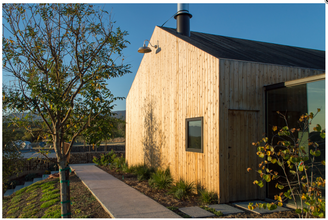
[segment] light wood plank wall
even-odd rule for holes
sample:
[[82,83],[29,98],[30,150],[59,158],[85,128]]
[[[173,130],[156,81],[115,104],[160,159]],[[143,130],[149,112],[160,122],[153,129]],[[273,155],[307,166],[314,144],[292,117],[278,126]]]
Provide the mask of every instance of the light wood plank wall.
[[[261,190],[258,186],[253,185],[253,181],[261,178],[254,172],[247,172],[246,169],[250,167],[257,170],[257,166],[260,161],[256,154],[256,148],[250,143],[258,141],[264,136],[265,130],[265,93],[264,86],[324,73],[322,70],[317,70],[277,65],[226,59],[220,59],[219,64],[219,92],[220,96],[219,111],[220,116],[219,121],[219,186],[219,203],[223,203],[249,199],[264,199],[266,194],[264,186]],[[247,121],[246,132],[244,132],[245,128],[245,121]],[[253,113],[256,113],[256,119]]]
[[[214,192],[218,192],[218,161],[219,111],[219,90],[218,86],[219,78],[218,72],[220,60],[156,27],[150,41],[154,46],[158,41],[159,46],[158,53],[153,47],[151,53],[144,55],[126,101],[126,158],[129,165],[144,163],[143,146],[143,139],[146,134],[144,127],[145,107],[149,102],[153,103],[153,118],[156,131],[155,139],[157,138],[164,140],[161,146],[161,159],[163,168],[169,166],[172,174],[175,179],[181,178],[201,185]],[[185,118],[203,117],[204,127],[204,153],[186,152],[185,147]],[[154,144],[158,146],[161,141],[156,140]],[[158,138],[160,133],[164,134],[162,138]]]
[[[261,138],[265,130],[264,105],[265,95],[263,86],[323,73],[322,71],[243,61],[223,59],[218,59],[207,53],[157,27],[156,26],[150,41],[153,45],[158,44],[158,49],[151,48],[152,52],[144,55],[126,100],[126,159],[129,165],[145,163],[143,147],[144,137],[148,135],[144,118],[151,102],[152,116],[153,145],[159,148],[163,168],[169,167],[175,180],[181,178],[201,185],[211,191],[218,192],[220,204],[236,200],[264,198],[266,192],[251,184],[257,177],[255,173],[247,173],[246,168],[257,165],[259,161],[251,144]],[[185,118],[203,117],[204,153],[185,152]],[[230,120],[230,127],[233,123],[234,131],[239,138],[239,142],[233,142],[234,146],[229,147],[229,138],[234,138],[229,132],[229,117],[237,117]],[[230,165],[229,153],[234,153],[234,166]],[[242,197],[233,195],[245,193]]]

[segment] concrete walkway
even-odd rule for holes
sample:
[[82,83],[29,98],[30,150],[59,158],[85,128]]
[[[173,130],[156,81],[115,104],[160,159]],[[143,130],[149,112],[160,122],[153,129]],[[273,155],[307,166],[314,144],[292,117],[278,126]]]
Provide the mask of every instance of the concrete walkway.
[[92,164],[71,164],[70,167],[75,170],[76,174],[88,188],[112,218],[181,218],[181,217],[165,207],[148,197],[133,188]]

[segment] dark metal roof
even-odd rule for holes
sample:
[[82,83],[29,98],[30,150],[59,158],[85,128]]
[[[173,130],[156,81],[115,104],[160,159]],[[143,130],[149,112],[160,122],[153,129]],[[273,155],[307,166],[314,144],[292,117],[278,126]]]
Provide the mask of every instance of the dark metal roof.
[[208,53],[218,58],[223,58],[240,60],[257,62],[275,64],[289,66],[294,66],[315,69],[325,69],[325,51],[295,47],[270,43],[241,39],[223,36],[208,34],[197,32],[191,32],[190,37],[184,36],[177,33],[176,29],[163,27],[159,27],[162,29]]

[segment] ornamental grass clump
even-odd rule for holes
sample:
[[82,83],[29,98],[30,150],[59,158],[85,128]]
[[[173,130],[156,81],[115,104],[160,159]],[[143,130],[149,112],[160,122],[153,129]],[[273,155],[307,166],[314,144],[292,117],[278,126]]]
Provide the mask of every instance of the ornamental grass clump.
[[218,198],[216,193],[209,191],[205,189],[199,189],[198,191],[200,195],[200,200],[202,204],[206,205],[211,204],[219,200],[218,199]]
[[151,178],[148,181],[149,185],[153,188],[162,189],[170,188],[172,184],[173,180],[172,176],[171,176],[169,168],[162,170],[158,169],[155,173],[151,174]]
[[[259,165],[260,169],[256,172],[260,173],[261,180],[255,180],[253,183],[263,187],[265,182],[276,181],[275,187],[282,191],[279,194],[274,196],[275,203],[254,204],[250,203],[248,208],[252,210],[256,207],[263,208],[267,208],[271,210],[275,209],[289,199],[293,201],[296,207],[295,212],[301,217],[316,217],[325,218],[325,199],[323,193],[325,186],[324,171],[325,173],[325,163],[324,156],[321,158],[321,152],[324,148],[325,130],[324,131],[318,123],[315,127],[311,125],[313,118],[320,112],[320,108],[316,114],[311,113],[302,115],[298,122],[300,128],[289,128],[286,117],[282,114],[277,112],[284,120],[286,125],[280,129],[276,126],[272,126],[273,134],[272,138],[269,143],[267,136],[257,143],[252,144],[257,147],[257,155],[264,160]],[[274,170],[273,164],[277,164],[279,169]],[[312,126],[314,131],[309,131]],[[251,167],[246,170],[250,171]]]
[[155,169],[154,168],[150,168],[145,165],[140,165],[135,168],[134,174],[138,175],[137,176],[138,181],[149,180],[151,176],[151,174],[155,172]]
[[190,183],[182,179],[180,179],[173,185],[169,192],[169,193],[173,194],[173,196],[180,200],[187,198],[193,191],[195,187],[193,182]]

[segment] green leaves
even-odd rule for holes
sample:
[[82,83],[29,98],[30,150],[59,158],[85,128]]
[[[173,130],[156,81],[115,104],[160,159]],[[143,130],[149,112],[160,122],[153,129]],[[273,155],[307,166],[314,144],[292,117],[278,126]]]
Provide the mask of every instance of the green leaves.
[[319,150],[313,151],[311,148],[310,153],[310,154],[316,157],[319,157],[321,155],[321,151]]
[[263,178],[266,182],[270,182],[271,180],[271,175],[269,174],[265,174],[264,176],[263,174]]

